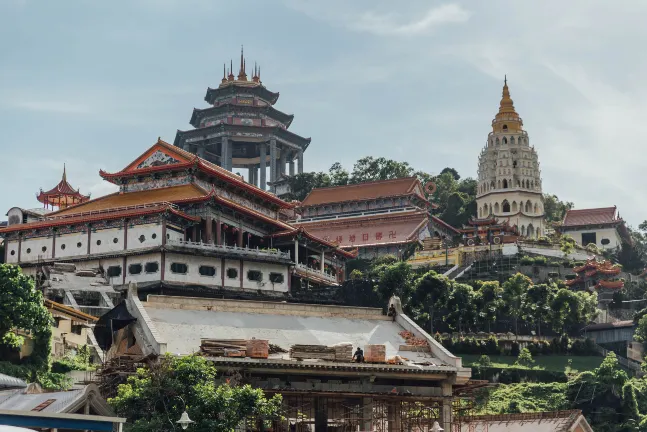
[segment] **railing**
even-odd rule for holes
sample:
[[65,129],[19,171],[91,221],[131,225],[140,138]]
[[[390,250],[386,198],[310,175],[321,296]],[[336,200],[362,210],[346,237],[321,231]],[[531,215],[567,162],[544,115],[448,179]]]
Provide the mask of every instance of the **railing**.
[[303,264],[298,264],[295,265],[297,269],[304,271],[333,282],[337,282],[337,280],[335,276],[329,273],[323,272],[319,270],[315,269],[314,269]]
[[167,245],[185,247],[210,251],[225,252],[247,256],[258,257],[270,257],[291,260],[290,253],[278,250],[245,248],[243,247],[212,244],[172,239],[167,240]]
[[54,216],[44,216],[38,219],[41,221],[48,220],[55,220],[74,217],[88,216],[98,214],[104,214],[122,211],[131,210],[148,209],[146,208],[166,207],[171,208],[177,210],[179,207],[175,204],[165,201],[160,202],[119,207],[101,210],[96,210],[77,213],[73,213],[68,215]]

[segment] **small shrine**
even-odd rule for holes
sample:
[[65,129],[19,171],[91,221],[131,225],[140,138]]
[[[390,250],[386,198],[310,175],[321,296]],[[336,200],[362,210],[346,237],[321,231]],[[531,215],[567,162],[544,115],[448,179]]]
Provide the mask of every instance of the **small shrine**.
[[624,281],[617,278],[622,271],[620,266],[614,264],[607,260],[601,261],[594,259],[590,259],[583,265],[579,267],[574,267],[573,270],[577,276],[573,279],[565,281],[565,284],[572,289],[581,290],[598,291],[599,301],[611,301],[614,292],[618,291],[624,287]]
[[70,206],[86,202],[90,199],[90,195],[84,195],[80,193],[79,189],[75,189],[68,183],[66,173],[65,164],[61,181],[53,188],[47,191],[40,190],[39,194],[37,196],[37,200],[42,203],[44,208],[48,209],[52,209],[56,208],[60,209],[64,209]]
[[472,246],[492,244],[514,243],[518,240],[519,232],[516,226],[510,227],[507,221],[499,222],[494,216],[482,219],[472,218],[459,230],[462,234],[463,243],[468,246]]

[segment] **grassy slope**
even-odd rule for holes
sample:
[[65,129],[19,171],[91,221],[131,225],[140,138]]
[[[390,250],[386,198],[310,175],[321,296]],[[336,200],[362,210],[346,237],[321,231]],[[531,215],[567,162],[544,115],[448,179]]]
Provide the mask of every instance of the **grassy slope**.
[[[604,358],[600,356],[568,356],[553,355],[549,356],[538,356],[534,357],[535,363],[535,368],[559,372],[564,372],[567,365],[568,360],[572,359],[572,364],[569,372],[574,373],[592,370],[599,367]],[[491,356],[492,366],[504,368],[513,367],[517,358],[513,356]],[[469,367],[480,358],[480,355],[457,355],[463,358],[463,364]]]

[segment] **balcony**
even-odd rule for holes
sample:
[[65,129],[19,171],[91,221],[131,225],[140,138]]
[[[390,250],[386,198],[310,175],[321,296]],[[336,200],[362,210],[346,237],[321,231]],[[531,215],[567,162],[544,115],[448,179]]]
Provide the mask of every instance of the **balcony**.
[[303,264],[298,263],[300,264],[296,264],[296,269],[316,277],[323,279],[332,283],[337,284],[337,277],[329,273],[323,272],[319,270],[311,268]]
[[221,245],[179,240],[173,240],[169,239],[166,244],[172,248],[180,248],[189,249],[211,253],[250,259],[254,260],[273,261],[287,261],[291,262],[291,257],[289,252],[284,252],[274,249],[258,249],[246,248],[235,246]]

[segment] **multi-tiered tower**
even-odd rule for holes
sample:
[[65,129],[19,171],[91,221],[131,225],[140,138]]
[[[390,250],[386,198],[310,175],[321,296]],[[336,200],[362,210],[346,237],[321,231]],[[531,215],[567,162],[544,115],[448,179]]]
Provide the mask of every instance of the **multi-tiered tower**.
[[543,197],[538,156],[534,148],[529,145],[528,133],[523,130],[523,121],[515,110],[505,79],[499,111],[492,122],[492,130],[489,134],[487,142],[479,157],[477,203],[478,219],[495,218],[500,222],[506,222],[511,226],[516,226],[520,234],[527,237],[537,237],[543,234],[545,226]]
[[[195,129],[187,131],[178,131],[175,139],[174,144],[230,171],[234,168],[249,169],[248,181],[265,190],[268,183],[275,192],[274,183],[282,177],[295,174],[295,161],[298,161],[298,173],[303,173],[303,154],[311,140],[287,131],[294,117],[277,110],[272,106],[278,101],[279,93],[270,92],[262,83],[260,76],[260,67],[255,66],[251,80],[247,78],[245,57],[241,48],[240,67],[237,77],[233,75],[232,61],[228,73],[223,65],[223,77],[218,88],[208,88],[205,99],[212,106],[205,109],[194,109],[190,122]],[[269,166],[269,179],[265,173]],[[286,173],[286,163],[289,167]]]

